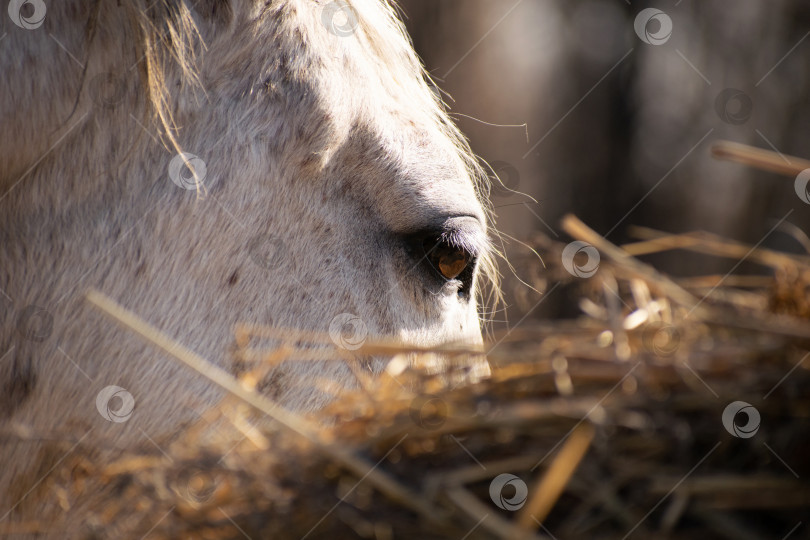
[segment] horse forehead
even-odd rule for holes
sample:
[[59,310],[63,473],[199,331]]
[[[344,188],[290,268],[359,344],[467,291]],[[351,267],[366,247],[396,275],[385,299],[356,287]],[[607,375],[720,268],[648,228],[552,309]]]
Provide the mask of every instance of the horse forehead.
[[[433,177],[457,178],[466,174],[462,156],[456,143],[443,125],[435,98],[425,81],[422,69],[415,57],[409,43],[396,27],[383,32],[358,27],[354,35],[334,36],[317,21],[299,15],[293,18],[282,19],[282,28],[276,28],[288,46],[286,51],[276,52],[277,57],[269,67],[270,93],[282,96],[288,116],[293,111],[294,122],[301,124],[298,136],[307,147],[322,146],[311,150],[322,158],[336,154],[339,147],[351,147],[357,158],[379,160],[399,168],[409,168],[413,176],[423,174],[414,165],[431,163]],[[378,5],[379,1],[365,3],[367,11],[359,13],[361,18]]]
[[390,230],[401,231],[413,230],[432,224],[444,217],[463,215],[477,217],[483,226],[485,218],[470,175],[457,154],[434,141],[434,135],[412,127],[394,133],[376,125],[356,127],[349,139],[333,156],[324,177],[326,190],[340,195],[349,194],[351,198],[372,211]]
[[[412,128],[409,141],[428,140],[436,129],[435,100],[423,77],[423,70],[403,29],[398,25],[384,0],[348,0],[341,2],[314,2],[301,5],[296,2],[283,2],[273,12],[273,17],[263,17],[262,25],[270,32],[275,51],[269,55],[272,60],[267,69],[288,101],[301,99],[302,89],[326,113],[344,124],[377,123],[381,133],[391,132],[390,125]],[[333,5],[347,6],[350,28],[337,31],[325,18]]]
[[335,35],[322,21],[323,3],[300,4],[291,2],[277,4],[272,17],[265,20],[279,47],[270,55],[276,59],[266,67],[288,115],[294,110],[294,121],[300,128],[293,134],[305,154],[301,163],[313,176],[327,179],[327,189],[360,193],[376,207],[423,208],[427,214],[435,214],[458,205],[458,212],[477,216],[482,214],[462,151],[442,121],[436,99],[425,81],[422,69],[406,36],[380,0],[350,0],[358,19],[356,28],[345,35]]

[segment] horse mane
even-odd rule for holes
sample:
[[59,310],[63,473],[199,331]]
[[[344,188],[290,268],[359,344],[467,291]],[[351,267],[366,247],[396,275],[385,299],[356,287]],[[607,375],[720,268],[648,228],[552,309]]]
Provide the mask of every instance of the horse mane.
[[[206,47],[186,0],[131,0],[124,4],[129,22],[140,39],[135,44],[135,53],[144,60],[138,63],[141,83],[152,112],[161,128],[161,134],[178,153],[183,153],[175,135],[177,128],[172,112],[166,76],[170,68],[180,69],[182,84],[200,87],[197,60],[200,49]],[[213,15],[218,11],[229,16],[230,0],[205,0],[195,9],[203,11],[208,8]]]

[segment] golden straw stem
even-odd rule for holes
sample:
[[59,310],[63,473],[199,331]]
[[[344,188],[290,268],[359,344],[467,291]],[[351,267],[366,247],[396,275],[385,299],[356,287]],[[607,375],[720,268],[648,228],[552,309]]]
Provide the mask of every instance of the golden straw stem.
[[533,529],[537,527],[537,523],[541,523],[545,520],[589,448],[594,435],[594,427],[588,423],[583,423],[574,430],[546,472],[535,485],[527,504],[521,511],[518,517],[518,524],[525,529]]
[[794,177],[804,170],[810,168],[810,161],[804,159],[759,148],[744,144],[727,141],[719,141],[713,145],[711,151],[713,156],[720,159],[736,162],[759,169]]
[[638,260],[597,233],[572,214],[568,214],[561,220],[561,225],[564,231],[574,238],[587,242],[597,249],[600,254],[604,255],[620,265],[625,270],[645,279],[657,287],[674,301],[683,306],[693,309],[697,317],[705,318],[708,314],[706,308],[700,306],[697,298],[651,266]]
[[303,418],[280,407],[264,396],[253,391],[245,389],[234,377],[206,360],[100,292],[90,289],[86,296],[88,301],[122,325],[149,341],[243,401],[275,420],[289,431],[298,435],[310,442],[324,454],[338,462],[362,479],[366,479],[380,491],[392,499],[426,517],[435,521],[439,519],[432,507],[419,496],[400,484],[392,477],[365,460],[342,448],[326,445],[317,434],[314,426]]
[[746,258],[764,265],[779,268],[798,264],[810,265],[810,260],[807,256],[784,253],[757,247],[730,240],[705,232],[694,232],[674,235],[643,227],[633,226],[628,229],[630,235],[644,239],[639,242],[622,245],[622,249],[635,256],[668,250],[681,249],[722,257],[737,259]]

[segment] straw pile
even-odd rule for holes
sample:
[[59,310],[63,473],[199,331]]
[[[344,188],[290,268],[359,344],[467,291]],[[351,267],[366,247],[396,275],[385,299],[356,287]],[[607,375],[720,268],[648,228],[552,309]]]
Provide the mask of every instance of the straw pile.
[[[598,273],[587,279],[574,278],[560,266],[563,245],[541,237],[534,244],[547,264],[546,280],[577,282],[585,316],[572,321],[524,322],[488,345],[493,377],[474,383],[447,383],[458,378],[437,375],[403,362],[398,345],[369,339],[359,353],[392,355],[389,372],[374,380],[357,371],[362,389],[343,394],[316,418],[304,419],[285,413],[252,389],[275,361],[291,357],[295,346],[324,336],[282,333],[272,329],[242,328],[237,337],[241,382],[215,369],[95,292],[89,299],[123,323],[227,388],[231,395],[163,453],[141,451],[103,468],[77,455],[48,481],[64,507],[91,494],[96,502],[82,512],[88,538],[379,538],[799,538],[808,536],[810,453],[810,323],[810,258],[756,249],[705,234],[667,235],[648,230],[635,231],[643,240],[620,249],[571,216],[562,225],[568,234],[597,248],[601,258]],[[768,276],[718,276],[675,281],[633,256],[677,248],[756,262],[772,270]]]

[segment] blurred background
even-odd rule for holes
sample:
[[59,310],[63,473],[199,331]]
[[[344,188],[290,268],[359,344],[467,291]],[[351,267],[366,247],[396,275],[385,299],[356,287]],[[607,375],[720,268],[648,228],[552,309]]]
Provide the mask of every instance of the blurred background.
[[[571,212],[616,245],[633,240],[627,227],[638,225],[674,233],[704,230],[750,244],[802,253],[803,231],[810,230],[810,206],[797,197],[793,179],[712,158],[709,149],[717,140],[730,140],[810,159],[810,2],[799,0],[764,1],[678,0],[648,3],[625,0],[441,0],[399,0],[399,4],[418,53],[445,96],[451,112],[477,154],[486,160],[514,192],[496,188],[491,196],[500,231],[525,242],[540,232],[564,242],[571,241],[559,228],[560,217]],[[562,291],[545,298],[523,285],[503,266],[508,318],[513,324],[532,308],[531,317],[572,316],[578,311]],[[740,261],[674,251],[644,259],[676,276],[723,275]],[[506,250],[521,278],[532,283],[531,270],[521,263],[530,253],[512,240]],[[763,270],[744,261],[737,271],[755,273]]]

